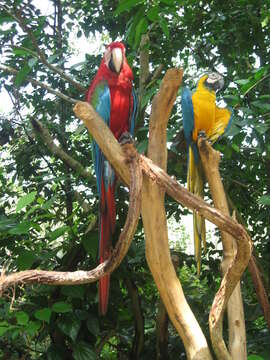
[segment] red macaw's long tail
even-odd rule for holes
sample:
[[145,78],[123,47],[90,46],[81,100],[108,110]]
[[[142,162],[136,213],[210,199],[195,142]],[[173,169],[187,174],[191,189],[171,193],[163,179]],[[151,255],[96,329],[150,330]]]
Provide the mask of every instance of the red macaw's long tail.
[[[108,184],[106,187],[102,178],[101,195],[101,204],[100,202],[101,209],[100,226],[99,259],[101,264],[110,257],[112,250],[112,236],[115,230],[116,216],[115,200],[114,196],[115,188],[115,180],[112,185]],[[107,311],[109,296],[110,279],[110,275],[106,275],[99,280],[99,310],[102,315],[105,315]]]

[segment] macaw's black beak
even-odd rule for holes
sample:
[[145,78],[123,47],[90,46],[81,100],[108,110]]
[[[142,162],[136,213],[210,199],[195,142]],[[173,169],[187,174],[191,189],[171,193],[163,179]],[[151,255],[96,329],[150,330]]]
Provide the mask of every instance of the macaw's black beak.
[[205,86],[212,90],[217,91],[223,88],[224,84],[224,77],[217,73],[210,73],[205,81]]
[[110,70],[118,74],[119,74],[122,68],[123,64],[123,54],[121,48],[113,48],[112,51],[111,57],[109,62],[109,66]]

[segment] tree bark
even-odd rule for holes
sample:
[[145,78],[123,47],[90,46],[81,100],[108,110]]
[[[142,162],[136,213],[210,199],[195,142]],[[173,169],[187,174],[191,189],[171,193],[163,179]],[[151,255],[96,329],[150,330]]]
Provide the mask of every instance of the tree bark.
[[[169,320],[168,314],[164,305],[161,299],[160,299],[158,303],[158,309],[156,321],[156,330],[157,334],[156,347],[156,359],[159,360],[165,360],[169,359],[168,350],[168,340],[169,334],[168,330]],[[179,266],[179,259],[178,255],[173,255],[171,256],[175,271],[176,271]]]
[[[243,359],[243,360],[247,358],[246,344],[246,337],[244,313],[240,283],[239,281],[228,302],[227,309],[229,336],[229,351],[233,360]],[[198,144],[201,159],[206,177],[208,181],[215,208],[216,208],[223,212],[225,215],[230,216],[229,210],[223,185],[219,171],[220,153],[214,150],[204,139],[200,138]],[[229,234],[221,230],[221,235],[223,247],[223,260],[221,266],[223,277],[236,256],[237,246],[233,237]]]
[[[205,337],[199,325],[186,300],[180,283],[173,266],[170,255],[168,240],[167,220],[164,205],[164,190],[148,178],[144,177],[142,193],[142,216],[145,234],[146,258],[163,302],[171,320],[181,337],[185,347],[188,359],[212,359]],[[168,120],[180,85],[182,80],[182,71],[177,69],[169,69],[165,75],[158,93],[153,100],[150,120],[148,157],[157,165],[162,169],[166,171],[167,165],[167,148],[166,133]]]

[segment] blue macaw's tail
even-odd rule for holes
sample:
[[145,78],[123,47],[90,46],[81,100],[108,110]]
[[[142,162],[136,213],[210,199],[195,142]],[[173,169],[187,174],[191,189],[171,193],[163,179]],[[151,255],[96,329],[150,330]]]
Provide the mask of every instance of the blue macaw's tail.
[[[196,144],[193,143],[189,145],[188,164],[188,169],[187,184],[188,190],[199,197],[203,198],[204,182],[202,165],[199,157],[198,150]],[[197,272],[199,275],[201,268],[201,261],[202,243],[204,248],[206,248],[206,235],[205,220],[202,216],[198,215],[196,211],[193,211],[193,223],[194,241],[195,257],[197,264]]]
[[[116,220],[116,216],[115,195],[114,197],[115,189],[116,179],[113,171],[109,163],[105,160],[104,165],[105,171],[104,178],[102,178],[101,185],[100,210],[100,221],[99,254],[99,260],[101,264],[108,259],[111,255],[112,249],[112,238],[115,228]],[[102,315],[105,315],[107,311],[109,295],[110,279],[110,275],[106,275],[99,280],[99,310]],[[106,166],[110,166],[107,172]]]

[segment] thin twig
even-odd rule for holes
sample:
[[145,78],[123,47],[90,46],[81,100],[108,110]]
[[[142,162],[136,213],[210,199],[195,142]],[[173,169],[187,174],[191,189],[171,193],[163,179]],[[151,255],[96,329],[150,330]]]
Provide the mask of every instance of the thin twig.
[[[77,103],[78,100],[77,100],[66,95],[54,89],[40,81],[34,79],[28,76],[27,76],[24,81],[28,82],[34,85],[34,86],[38,86],[43,88],[47,90],[49,92],[64,100],[69,102],[73,104]],[[0,69],[11,74],[16,75],[19,73],[19,70],[17,70],[9,66],[8,66],[1,64],[0,65]]]
[[7,6],[1,5],[0,5],[7,13],[17,21],[24,32],[26,32],[35,48],[37,52],[38,56],[40,60],[44,65],[55,73],[59,74],[59,75],[73,86],[82,93],[86,93],[86,88],[84,87],[79,83],[74,80],[68,75],[60,68],[49,63],[44,52],[41,50],[38,44],[37,40],[32,31],[26,23],[25,19],[23,17],[22,13],[22,9],[18,8],[17,9],[13,11],[9,10]]
[[34,130],[36,134],[38,134],[44,142],[49,150],[55,155],[59,158],[70,168],[76,171],[77,174],[82,177],[88,180],[93,180],[93,175],[89,172],[76,160],[69,155],[60,147],[56,145],[48,130],[40,121],[32,119],[31,122]]

